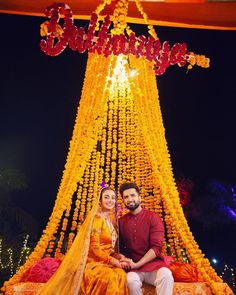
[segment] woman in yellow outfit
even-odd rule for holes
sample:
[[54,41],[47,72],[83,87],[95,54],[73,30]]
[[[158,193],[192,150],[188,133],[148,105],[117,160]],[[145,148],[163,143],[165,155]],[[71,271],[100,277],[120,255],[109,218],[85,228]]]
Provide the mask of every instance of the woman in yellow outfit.
[[83,281],[81,287],[82,294],[91,295],[100,295],[128,294],[126,283],[126,274],[122,268],[122,265],[117,258],[121,258],[121,256],[114,252],[114,250],[117,238],[117,234],[116,227],[114,223],[114,216],[109,213],[115,210],[114,209],[116,202],[116,195],[114,191],[108,188],[104,188],[101,193],[100,205],[101,211],[95,216],[90,237],[90,245],[88,255],[87,264],[85,269]]
[[126,283],[126,274],[123,268],[127,267],[125,263],[118,260],[124,257],[114,251],[118,235],[116,228],[115,216],[116,194],[114,190],[108,187],[104,187],[100,193],[99,202],[93,208],[87,217],[75,239],[70,249],[66,255],[57,271],[38,294],[43,295],[128,295],[128,291]]

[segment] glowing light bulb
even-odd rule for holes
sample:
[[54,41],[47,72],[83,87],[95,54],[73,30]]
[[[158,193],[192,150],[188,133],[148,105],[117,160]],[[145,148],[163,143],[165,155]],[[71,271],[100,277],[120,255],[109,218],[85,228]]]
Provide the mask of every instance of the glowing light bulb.
[[218,260],[214,258],[213,257],[212,262],[215,264],[217,264]]
[[131,69],[129,73],[129,77],[134,77],[138,75],[138,73],[136,69]]

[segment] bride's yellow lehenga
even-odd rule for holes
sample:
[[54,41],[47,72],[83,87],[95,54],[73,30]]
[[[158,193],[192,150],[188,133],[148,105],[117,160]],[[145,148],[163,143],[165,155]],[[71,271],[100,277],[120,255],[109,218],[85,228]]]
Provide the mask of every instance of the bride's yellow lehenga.
[[111,258],[115,255],[114,246],[117,238],[117,234],[114,226],[102,217],[98,212],[98,203],[96,204],[88,215],[74,241],[70,249],[66,254],[58,270],[39,292],[36,294],[41,295],[124,295],[129,295],[126,282],[126,274],[123,269],[115,267],[110,264]]
[[104,294],[109,295],[128,294],[126,283],[126,273],[121,269],[113,266],[108,263],[112,258],[114,251],[112,240],[115,241],[114,234],[117,238],[116,232],[112,224],[110,226],[100,215],[96,215],[93,224],[90,239],[90,244],[87,262],[87,264],[85,268],[83,280],[81,286],[81,293],[88,295],[102,295]]

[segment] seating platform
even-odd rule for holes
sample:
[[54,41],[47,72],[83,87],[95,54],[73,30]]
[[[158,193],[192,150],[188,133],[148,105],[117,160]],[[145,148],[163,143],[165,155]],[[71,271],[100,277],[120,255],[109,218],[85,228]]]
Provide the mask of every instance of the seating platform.
[[[207,285],[208,284],[200,282],[194,283],[183,283],[175,282],[174,285],[174,290],[173,295],[212,295],[212,293],[210,289]],[[35,295],[37,291],[38,291],[43,287],[44,283],[39,283],[26,282],[11,286],[7,287],[6,295]],[[144,283],[143,288],[143,295],[155,295],[155,288],[152,286]],[[222,292],[224,289],[224,283],[218,283],[222,285]]]

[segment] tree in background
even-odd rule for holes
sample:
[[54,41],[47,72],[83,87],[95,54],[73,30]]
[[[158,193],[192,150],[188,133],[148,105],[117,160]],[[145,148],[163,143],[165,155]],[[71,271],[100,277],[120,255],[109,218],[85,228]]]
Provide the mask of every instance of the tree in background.
[[234,185],[224,182],[213,179],[207,182],[204,192],[192,201],[189,208],[189,216],[194,220],[196,220],[201,223],[205,227],[209,229],[216,228],[231,224],[236,227],[236,193]]
[[0,274],[1,272],[0,282],[2,282],[14,274],[18,268],[25,260],[34,246],[33,240],[36,240],[37,228],[38,228],[37,223],[33,217],[20,207],[14,205],[17,192],[24,190],[28,188],[28,180],[24,173],[16,169],[2,169],[0,172]]
[[0,221],[1,219],[0,228],[0,235],[5,237],[9,241],[23,235],[28,234],[31,236],[35,236],[35,233],[37,229],[37,224],[34,218],[20,207],[14,205],[15,194],[13,193],[28,188],[28,183],[27,178],[24,173],[19,170],[15,169],[2,169],[0,172]]

